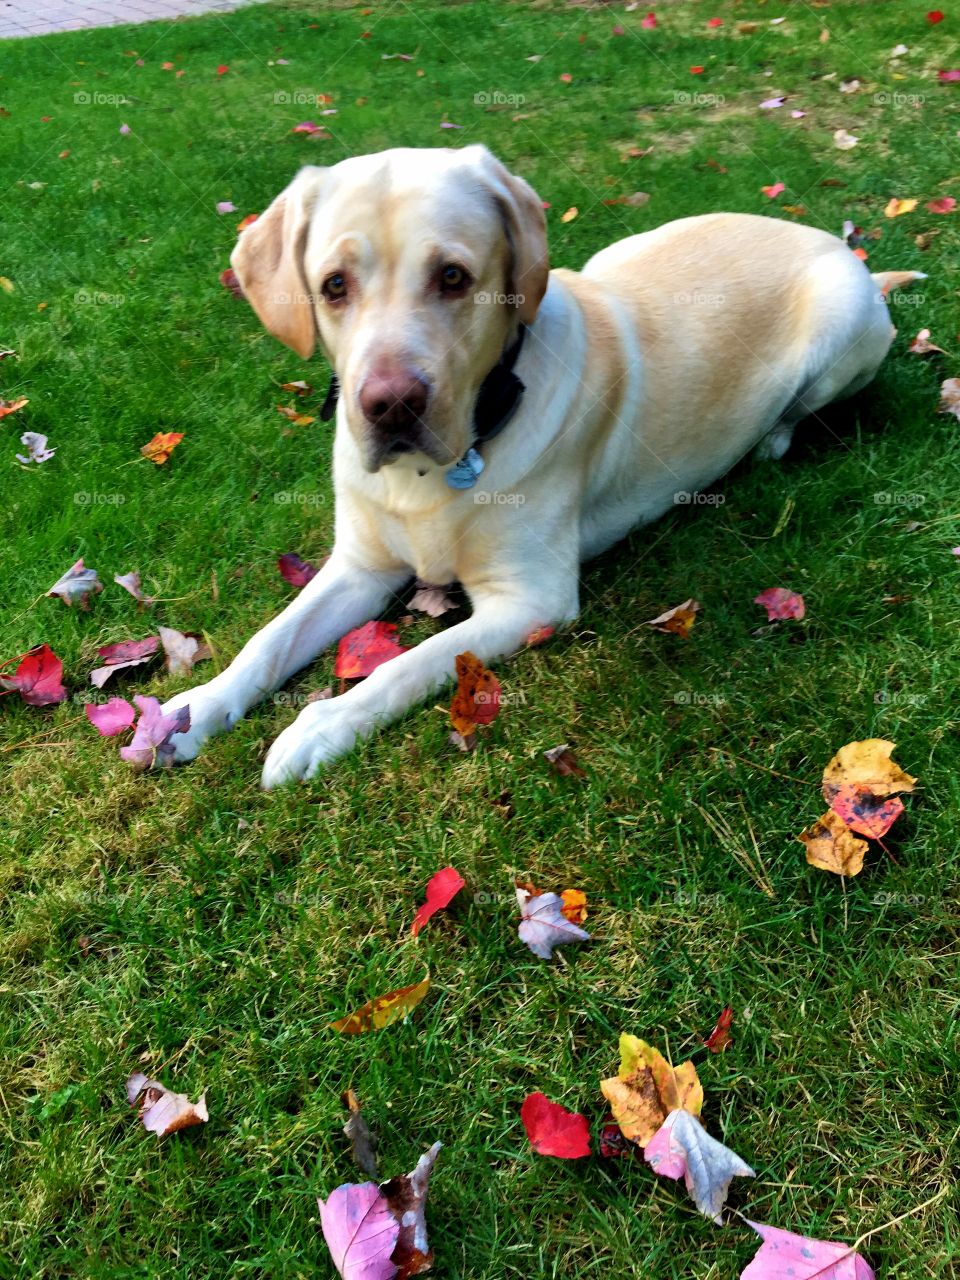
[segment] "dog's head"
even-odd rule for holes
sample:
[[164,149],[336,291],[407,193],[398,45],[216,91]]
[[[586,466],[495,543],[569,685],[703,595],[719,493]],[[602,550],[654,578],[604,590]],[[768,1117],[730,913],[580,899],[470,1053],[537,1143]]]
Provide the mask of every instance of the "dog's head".
[[240,237],[230,260],[248,299],[267,330],[306,359],[318,342],[338,376],[346,420],[370,472],[403,456],[422,465],[424,455],[442,467],[459,459],[473,441],[473,409],[479,388],[520,324],[532,322],[547,286],[548,260],[542,203],[525,181],[512,175],[481,145],[458,150],[400,149],[345,160],[329,168],[306,167]]

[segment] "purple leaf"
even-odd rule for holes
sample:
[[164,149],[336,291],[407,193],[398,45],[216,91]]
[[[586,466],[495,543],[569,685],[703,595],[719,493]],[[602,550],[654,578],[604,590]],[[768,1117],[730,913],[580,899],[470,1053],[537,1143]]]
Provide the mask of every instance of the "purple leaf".
[[390,1260],[400,1234],[400,1224],[394,1217],[386,1200],[375,1183],[367,1182],[362,1184],[345,1184],[334,1190],[326,1201],[318,1200],[323,1234],[335,1265],[343,1280],[393,1280],[399,1268]]
[[235,205],[229,201],[221,201],[216,203],[216,212],[221,215],[236,212],[237,210]]
[[131,744],[120,749],[120,757],[132,763],[137,771],[143,771],[155,766],[168,767],[173,764],[175,749],[170,740],[174,734],[187,732],[190,727],[190,715],[188,706],[181,707],[167,716],[162,713],[159,701],[152,697],[134,695],[134,701],[141,712]]
[[132,595],[140,605],[149,606],[156,602],[154,598],[147,596],[142,592],[139,572],[135,570],[123,575],[114,575],[114,581]]
[[533,898],[526,889],[517,888],[517,897],[522,917],[519,927],[519,937],[535,955],[547,960],[551,959],[554,947],[570,943],[590,940],[590,934],[567,919],[562,913],[563,899],[555,893],[543,893]]
[[26,465],[32,462],[39,464],[53,457],[56,450],[47,448],[47,437],[41,434],[27,431],[21,437],[21,442],[27,449],[27,456],[16,454],[17,460]]
[[104,665],[91,672],[90,680],[95,687],[100,688],[118,671],[146,663],[158,651],[160,641],[156,636],[150,636],[140,641],[121,641],[98,648],[98,656],[104,661]]
[[102,736],[114,736],[133,726],[136,716],[135,708],[124,699],[119,697],[112,697],[104,704],[86,703],[85,708],[86,717]]
[[119,129],[119,133],[122,135],[128,135],[131,131],[130,127],[127,123],[122,123]]
[[282,577],[290,584],[302,588],[316,576],[318,570],[295,553],[285,553],[278,558],[277,567]]
[[764,110],[769,110],[776,109],[782,106],[786,99],[781,96],[768,99],[759,104],[759,109]]

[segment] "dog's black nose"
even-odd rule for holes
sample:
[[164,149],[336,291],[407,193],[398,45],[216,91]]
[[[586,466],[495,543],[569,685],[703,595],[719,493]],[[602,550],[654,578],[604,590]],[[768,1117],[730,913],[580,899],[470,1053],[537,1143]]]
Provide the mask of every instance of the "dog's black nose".
[[418,373],[407,368],[384,367],[370,372],[361,387],[359,394],[359,403],[364,416],[369,423],[392,433],[402,433],[419,424],[426,410],[429,391],[428,385]]

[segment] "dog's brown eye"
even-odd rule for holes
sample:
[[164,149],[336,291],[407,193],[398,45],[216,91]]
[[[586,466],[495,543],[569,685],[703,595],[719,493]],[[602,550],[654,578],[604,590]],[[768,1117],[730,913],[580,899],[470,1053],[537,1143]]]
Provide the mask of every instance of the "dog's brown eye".
[[441,291],[445,293],[462,293],[470,282],[470,277],[464,269],[455,264],[446,264],[441,269],[439,278]]
[[330,301],[335,301],[345,297],[347,292],[347,285],[345,277],[340,272],[335,272],[330,275],[324,280],[322,288],[323,295]]

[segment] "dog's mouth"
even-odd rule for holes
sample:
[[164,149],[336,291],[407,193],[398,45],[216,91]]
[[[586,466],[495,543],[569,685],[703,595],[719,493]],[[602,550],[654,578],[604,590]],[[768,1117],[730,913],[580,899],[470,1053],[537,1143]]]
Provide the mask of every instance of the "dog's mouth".
[[398,462],[416,455],[418,465],[421,460],[426,460],[434,466],[448,466],[456,460],[453,456],[449,447],[427,433],[418,432],[412,435],[400,435],[384,439],[378,438],[375,434],[369,438],[366,453],[366,466],[371,473]]

